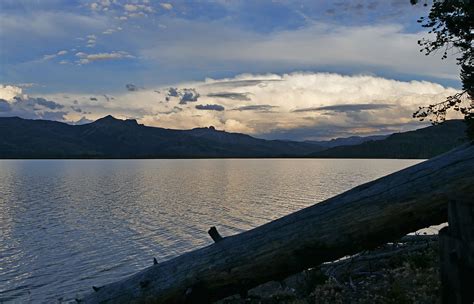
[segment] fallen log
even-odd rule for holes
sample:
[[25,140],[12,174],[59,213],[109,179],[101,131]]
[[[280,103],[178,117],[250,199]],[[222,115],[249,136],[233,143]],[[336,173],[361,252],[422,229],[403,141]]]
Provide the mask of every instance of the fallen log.
[[395,240],[409,233],[428,226],[447,222],[447,202],[461,193],[464,198],[474,200],[474,145],[466,145],[445,154],[360,186],[322,202],[243,233],[222,238],[213,227],[210,231],[216,243],[151,266],[123,280],[97,288],[80,302],[95,303],[206,303],[234,294],[245,295],[247,290],[268,281],[281,279],[308,268]]

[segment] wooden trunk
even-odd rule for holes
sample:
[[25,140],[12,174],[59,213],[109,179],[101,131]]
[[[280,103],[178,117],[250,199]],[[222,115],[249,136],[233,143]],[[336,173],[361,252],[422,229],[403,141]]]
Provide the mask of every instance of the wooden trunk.
[[268,281],[279,280],[304,269],[397,239],[409,233],[425,227],[447,221],[447,203],[462,194],[465,199],[474,200],[474,146],[467,145],[443,155],[360,186],[322,202],[243,233],[222,238],[212,229],[214,244],[184,254],[164,262],[153,265],[126,279],[96,289],[81,300],[87,303],[206,303],[237,293],[245,294],[246,290]]
[[439,234],[440,256],[440,270],[442,286],[442,302],[445,304],[470,304],[474,303],[474,199],[465,197],[461,194],[449,202],[448,207],[448,216],[449,226],[442,229]]

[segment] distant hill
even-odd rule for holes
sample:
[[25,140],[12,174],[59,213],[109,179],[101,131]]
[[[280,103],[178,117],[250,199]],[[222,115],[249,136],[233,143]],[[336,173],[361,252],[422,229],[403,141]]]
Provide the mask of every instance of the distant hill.
[[231,133],[216,130],[212,127],[187,130],[177,130],[149,127],[139,124],[134,120],[120,120],[108,115],[92,123],[81,125],[71,125],[59,122],[42,120],[29,120],[16,117],[6,118],[0,118],[0,158],[184,158],[227,157],[299,157],[324,149],[311,143],[258,139],[245,134]]
[[380,140],[387,138],[390,135],[377,135],[373,136],[364,136],[366,137],[358,136],[352,136],[344,138],[337,138],[326,141],[306,141],[304,142],[315,144],[325,148],[330,148],[338,146],[344,146],[357,145],[367,141]]
[[402,133],[395,133],[382,140],[377,140],[367,141],[357,145],[345,146],[339,146],[309,154],[308,157],[323,158],[382,158],[425,159],[444,153],[467,141],[465,133],[466,126],[462,120],[449,120],[442,124]]

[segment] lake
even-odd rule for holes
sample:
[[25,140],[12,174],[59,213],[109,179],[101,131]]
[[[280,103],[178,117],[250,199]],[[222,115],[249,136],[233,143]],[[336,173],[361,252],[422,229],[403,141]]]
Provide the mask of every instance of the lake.
[[31,302],[38,303],[70,300],[92,290],[92,285],[101,286],[152,265],[154,257],[161,261],[199,247],[213,243],[206,231],[215,225],[223,236],[239,233],[318,202],[364,183],[415,164],[421,160],[284,159],[206,159],[202,160],[0,160],[0,302]]

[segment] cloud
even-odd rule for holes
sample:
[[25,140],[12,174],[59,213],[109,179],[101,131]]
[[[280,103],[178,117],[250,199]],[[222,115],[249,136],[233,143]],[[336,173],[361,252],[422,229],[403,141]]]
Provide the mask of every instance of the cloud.
[[137,5],[129,4],[125,4],[124,7],[125,10],[131,12],[137,11],[139,9]]
[[163,111],[158,113],[161,114],[162,114],[166,115],[176,113],[182,112],[183,110],[182,108],[175,106],[170,110],[168,111]]
[[82,113],[83,112],[81,108],[77,107],[71,106],[71,109],[76,112],[78,113]]
[[200,96],[200,94],[195,91],[197,90],[193,89],[183,89],[179,104],[185,104],[189,102],[196,102]]
[[129,58],[135,58],[134,56],[124,51],[113,51],[115,52],[106,53],[86,54],[88,53],[80,52],[76,53],[76,56],[80,58],[77,62],[77,63],[82,64],[88,64],[92,62],[99,61],[113,60],[117,60]]
[[[228,78],[179,83],[167,87],[153,86],[148,89],[117,94],[113,103],[97,103],[89,100],[90,94],[68,94],[69,99],[63,99],[63,94],[43,96],[46,100],[54,100],[66,105],[73,105],[73,100],[79,100],[80,109],[93,114],[86,114],[88,119],[95,119],[110,114],[120,117],[137,117],[142,124],[160,127],[186,129],[212,125],[219,129],[235,132],[242,132],[274,139],[312,140],[355,135],[369,135],[400,131],[421,126],[418,121],[412,118],[412,113],[420,106],[439,102],[458,91],[433,82],[421,81],[399,81],[371,75],[344,75],[333,73],[294,72],[285,74],[244,74]],[[244,91],[252,100],[229,98],[228,93],[240,93]],[[198,100],[199,105],[187,106],[182,102],[183,96],[187,100]],[[68,116],[75,114],[77,119],[81,117],[75,111]],[[225,111],[217,111],[217,106],[223,107]],[[156,102],[167,98],[169,102]],[[224,96],[214,98],[223,92]],[[220,98],[217,105],[216,98]]]
[[141,89],[136,86],[137,85],[131,84],[126,84],[126,88],[127,90],[132,92],[137,91],[138,91]]
[[169,101],[171,96],[172,97],[179,97],[179,104],[185,104],[189,102],[196,102],[200,96],[200,94],[193,88],[186,88],[180,89],[173,87],[171,87],[167,89],[167,93],[165,97],[167,101]]
[[199,110],[204,110],[219,111],[223,111],[226,109],[223,106],[215,104],[209,104],[205,105],[196,105],[195,108]]
[[53,110],[60,109],[64,108],[64,106],[53,101],[47,100],[43,98],[39,97],[37,98],[29,98],[27,101],[44,107]]
[[232,110],[239,111],[251,111],[266,112],[270,111],[274,108],[277,108],[277,106],[274,106],[266,104],[263,104],[259,105],[252,105],[242,106],[234,109]]
[[64,111],[43,111],[38,118],[46,120],[61,121],[65,121],[66,119],[65,117],[68,113]]
[[48,55],[44,55],[42,59],[46,61],[46,60],[50,60],[58,56],[55,54],[50,54]]
[[154,11],[153,7],[149,5],[143,4],[132,4],[128,3],[123,6],[124,12],[126,16],[134,18],[137,17],[143,17],[148,16],[146,15],[154,12]]
[[174,9],[173,8],[172,4],[168,3],[160,3],[160,6],[165,9],[168,10]]
[[0,87],[0,99],[2,99],[8,101],[12,101],[14,97],[20,96],[20,97],[24,98],[27,96],[23,94],[23,89],[19,86],[7,85],[1,84]]
[[172,88],[172,87],[168,89],[168,93],[167,95],[171,97],[175,97],[179,96],[178,89],[176,88]]
[[82,117],[78,120],[72,123],[72,124],[76,125],[80,125],[87,124],[93,122],[93,120],[87,119],[87,118],[83,116],[84,117]]
[[168,38],[169,43],[161,43],[143,48],[139,54],[145,58],[174,66],[198,68],[202,66],[219,69],[219,67],[235,70],[245,69],[256,71],[268,70],[309,69],[340,70],[358,72],[384,73],[425,76],[455,80],[459,78],[459,67],[456,66],[454,58],[448,58],[445,62],[434,56],[425,56],[419,52],[418,40],[427,35],[425,32],[406,32],[404,26],[399,24],[384,24],[348,26],[334,23],[313,22],[293,30],[283,30],[267,33],[249,32],[216,22],[199,23],[199,22],[173,21],[174,31],[172,38],[164,33],[158,33]]
[[40,97],[31,97],[24,93],[21,87],[10,85],[0,85],[0,117],[7,117],[16,116],[28,119],[37,119],[58,120],[63,121],[68,113],[64,111],[57,111],[64,108],[64,105],[57,103],[57,102]]
[[387,109],[393,107],[393,105],[387,104],[342,104],[338,105],[318,107],[314,107],[298,109],[291,111],[296,113],[301,112],[318,112],[322,111],[345,112],[356,112],[372,110],[376,110]]
[[[250,79],[244,80],[240,79],[234,80],[224,79],[216,81],[212,80],[204,86],[212,87],[231,88],[252,86],[261,85],[265,86],[267,82],[280,81],[280,79]],[[244,76],[242,77],[245,77],[245,73]]]
[[217,93],[213,93],[207,94],[208,97],[221,98],[223,98],[235,100],[242,100],[246,101],[251,100],[248,96],[250,94],[246,93],[242,93],[224,92],[219,92]]

